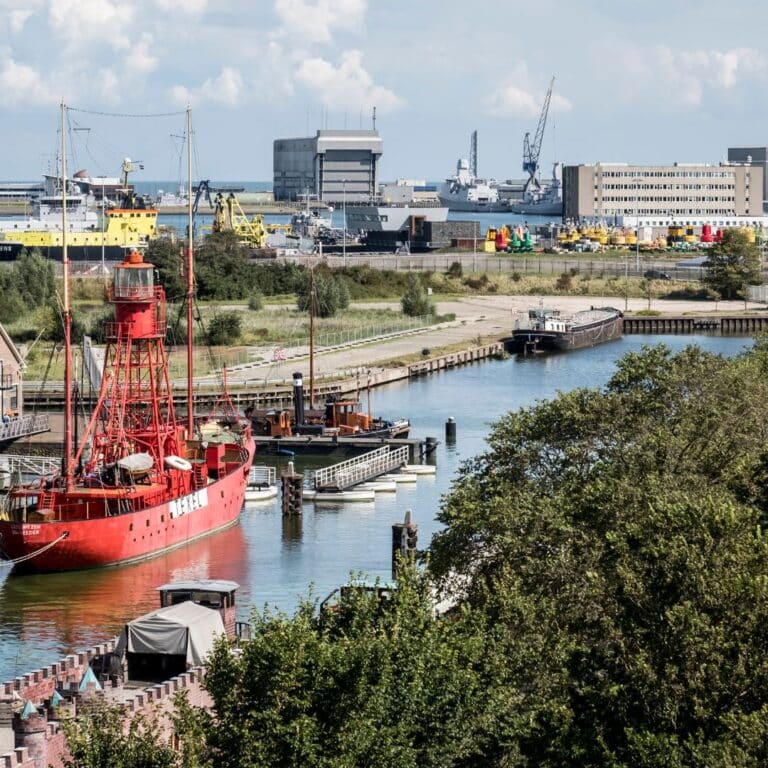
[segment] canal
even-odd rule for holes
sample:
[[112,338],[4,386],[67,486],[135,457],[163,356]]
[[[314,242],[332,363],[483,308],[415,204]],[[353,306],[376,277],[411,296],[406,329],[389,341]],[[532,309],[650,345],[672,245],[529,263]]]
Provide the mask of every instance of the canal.
[[[311,594],[321,599],[355,572],[385,580],[389,579],[391,524],[402,521],[405,510],[411,508],[419,528],[419,546],[424,549],[439,525],[434,518],[461,462],[483,450],[490,422],[504,413],[580,386],[601,386],[611,377],[617,358],[646,344],[664,343],[675,350],[693,342],[711,352],[733,355],[750,345],[749,338],[710,336],[632,336],[594,348],[567,354],[486,362],[392,385],[373,392],[373,412],[389,418],[407,416],[412,422],[412,436],[435,436],[441,441],[436,455],[437,476],[420,477],[416,484],[400,484],[396,493],[378,494],[375,503],[315,507],[307,503],[300,519],[283,521],[277,501],[245,507],[238,526],[142,564],[75,573],[17,576],[0,566],[0,681],[31,671],[64,655],[114,636],[124,622],[159,606],[154,588],[166,582],[183,578],[229,578],[241,584],[239,615],[246,619],[251,606],[291,611],[301,597]],[[444,443],[444,424],[451,415],[457,422],[458,439],[454,447]],[[308,458],[298,468],[310,468],[314,463]]]

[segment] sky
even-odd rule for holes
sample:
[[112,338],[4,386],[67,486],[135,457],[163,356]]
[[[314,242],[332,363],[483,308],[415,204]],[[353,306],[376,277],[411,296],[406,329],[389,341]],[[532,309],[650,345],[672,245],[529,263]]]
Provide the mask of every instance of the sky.
[[[479,174],[499,179],[521,178],[523,135],[534,132],[551,77],[556,78],[540,161],[545,177],[554,163],[628,162],[632,163],[721,162],[729,146],[768,145],[768,10],[754,0],[665,0],[289,0],[0,0],[0,179],[34,180],[55,167],[62,99],[66,104],[70,170],[85,168],[92,174],[117,175],[123,156],[144,163],[133,180],[182,180],[184,109],[191,105],[195,176],[220,180],[271,180],[273,139],[313,135],[317,129],[370,128],[373,106],[384,145],[380,178],[443,179],[453,172],[457,159],[468,155],[471,131],[477,130]],[[162,117],[113,117],[107,115],[167,115]]]

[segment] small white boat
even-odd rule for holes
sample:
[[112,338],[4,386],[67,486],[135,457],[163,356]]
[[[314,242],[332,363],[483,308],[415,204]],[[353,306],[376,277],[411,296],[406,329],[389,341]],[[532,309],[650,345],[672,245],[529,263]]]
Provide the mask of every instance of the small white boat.
[[415,473],[407,472],[401,472],[383,475],[378,480],[385,481],[393,481],[396,483],[413,483],[417,482],[417,476]]
[[263,501],[275,498],[277,496],[276,471],[274,467],[263,465],[253,465],[250,469],[244,497],[246,502],[254,502]]
[[333,503],[370,502],[375,501],[375,492],[372,490],[360,490],[355,488],[345,491],[325,491],[305,490],[303,494],[304,500],[313,501],[317,504],[326,502]]
[[436,465],[418,464],[410,465],[410,464],[403,467],[404,472],[419,475],[432,475],[436,474]]
[[371,490],[376,493],[383,492],[396,492],[397,488],[397,483],[393,481],[384,481],[375,480],[362,483],[356,486],[356,490]]

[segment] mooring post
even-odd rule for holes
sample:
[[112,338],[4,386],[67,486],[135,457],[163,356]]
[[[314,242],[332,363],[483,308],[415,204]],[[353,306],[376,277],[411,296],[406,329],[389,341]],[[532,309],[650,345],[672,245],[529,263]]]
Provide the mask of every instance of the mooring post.
[[392,577],[396,579],[398,575],[398,568],[401,562],[408,560],[414,560],[417,552],[418,534],[418,525],[412,522],[412,510],[406,509],[404,523],[397,523],[392,525]]
[[449,417],[445,425],[445,431],[446,443],[453,444],[456,442],[456,423],[454,417]]
[[286,470],[281,473],[282,501],[282,515],[300,515],[302,512],[303,498],[303,474],[294,472],[294,462],[289,462]]

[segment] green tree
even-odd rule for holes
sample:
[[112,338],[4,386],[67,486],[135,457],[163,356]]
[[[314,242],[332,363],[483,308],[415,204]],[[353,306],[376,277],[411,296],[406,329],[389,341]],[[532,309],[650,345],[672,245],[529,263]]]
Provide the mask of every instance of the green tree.
[[180,764],[177,754],[171,747],[161,742],[154,726],[140,715],[133,717],[124,731],[125,715],[120,707],[106,702],[98,702],[89,707],[80,709],[76,720],[61,720],[70,756],[63,761],[64,768],[177,768]]
[[526,764],[554,766],[759,766],[768,761],[765,737],[768,711],[768,664],[760,650],[768,641],[768,539],[762,534],[768,511],[768,451],[768,347],[762,340],[754,350],[730,361],[689,348],[674,356],[664,346],[625,356],[605,390],[577,390],[503,418],[493,427],[487,452],[464,466],[439,517],[445,527],[433,540],[429,564],[435,578],[461,584],[471,606],[482,611],[496,629],[490,642],[505,662],[499,690],[525,694],[507,697],[495,743],[486,752],[501,761],[505,743],[517,743]]
[[144,256],[145,261],[154,265],[157,270],[159,283],[164,287],[167,298],[170,302],[179,301],[186,295],[185,261],[186,242],[169,238],[157,238],[149,243]]
[[240,338],[241,332],[241,319],[239,313],[235,312],[221,312],[212,317],[209,321],[206,335],[207,339],[207,343],[213,346],[220,346],[233,344]]
[[54,298],[56,291],[56,277],[54,264],[50,260],[43,258],[39,251],[35,250],[30,251],[24,250],[15,263],[13,269],[13,280],[16,290],[21,296],[28,309],[44,306]]
[[746,286],[761,284],[760,260],[758,248],[754,242],[750,242],[749,233],[742,229],[724,229],[722,241],[712,246],[705,264],[704,283],[725,298],[732,298],[746,295]]
[[[328,271],[316,270],[314,278],[314,316],[326,318],[334,316],[339,310],[347,308],[349,304],[349,292],[344,281],[336,277]],[[311,304],[310,294],[312,282],[307,274],[306,280],[297,294],[297,308],[303,312],[308,312]]]
[[486,726],[483,711],[488,702],[479,670],[486,664],[480,633],[462,614],[452,621],[434,621],[428,583],[414,574],[403,579],[388,601],[383,601],[377,590],[346,589],[336,609],[317,612],[315,604],[303,601],[293,617],[265,612],[252,616],[252,639],[236,654],[223,642],[213,651],[205,683],[214,700],[214,716],[209,720],[208,741],[215,764],[238,768],[258,768],[270,766],[421,766],[477,765],[482,763],[481,740],[476,737]]
[[428,296],[417,275],[412,274],[408,276],[408,282],[405,292],[401,298],[401,305],[403,314],[410,316],[421,316],[434,314],[435,310],[434,305]]

